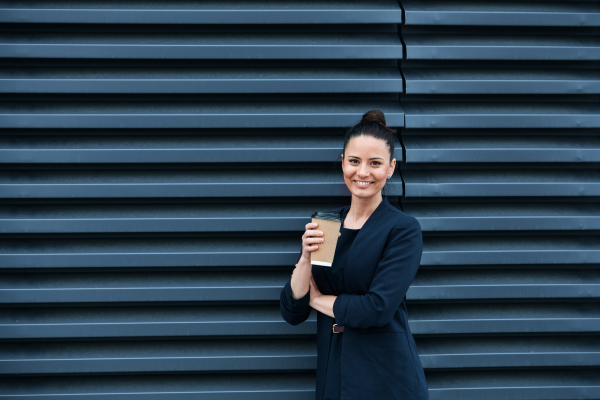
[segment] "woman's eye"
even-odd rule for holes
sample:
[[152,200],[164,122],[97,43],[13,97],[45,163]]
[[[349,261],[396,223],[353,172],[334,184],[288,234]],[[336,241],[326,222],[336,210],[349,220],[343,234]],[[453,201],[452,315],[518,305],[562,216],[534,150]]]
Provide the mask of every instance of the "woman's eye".
[[[358,160],[349,160],[350,163],[358,164],[359,163]],[[381,162],[372,162],[373,165],[381,165]]]

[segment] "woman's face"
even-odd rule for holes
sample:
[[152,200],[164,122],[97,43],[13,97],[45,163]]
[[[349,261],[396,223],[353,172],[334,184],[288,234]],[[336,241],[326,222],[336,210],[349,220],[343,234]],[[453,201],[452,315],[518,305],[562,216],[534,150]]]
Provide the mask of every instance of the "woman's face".
[[345,182],[353,195],[359,197],[368,198],[378,194],[384,186],[388,175],[392,175],[396,162],[395,158],[390,162],[390,156],[389,151],[384,141],[370,136],[361,135],[350,140],[347,145],[345,152],[345,158],[342,153],[342,167]]

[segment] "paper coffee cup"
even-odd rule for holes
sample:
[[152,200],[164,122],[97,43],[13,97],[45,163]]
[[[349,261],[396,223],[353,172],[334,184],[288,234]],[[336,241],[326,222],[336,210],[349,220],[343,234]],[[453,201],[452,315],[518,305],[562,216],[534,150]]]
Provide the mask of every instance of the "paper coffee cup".
[[317,212],[312,215],[312,222],[318,224],[316,230],[319,230],[323,232],[324,241],[317,244],[319,248],[316,250],[311,252],[311,264],[331,267],[333,262],[336,247],[341,225],[341,219],[339,215],[334,213],[327,213]]

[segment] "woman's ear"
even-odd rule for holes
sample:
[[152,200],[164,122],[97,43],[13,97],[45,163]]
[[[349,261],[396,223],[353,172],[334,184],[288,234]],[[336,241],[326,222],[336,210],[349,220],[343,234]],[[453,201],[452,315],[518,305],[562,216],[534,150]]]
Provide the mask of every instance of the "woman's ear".
[[392,175],[395,170],[396,163],[396,159],[394,158],[391,163],[388,175]]

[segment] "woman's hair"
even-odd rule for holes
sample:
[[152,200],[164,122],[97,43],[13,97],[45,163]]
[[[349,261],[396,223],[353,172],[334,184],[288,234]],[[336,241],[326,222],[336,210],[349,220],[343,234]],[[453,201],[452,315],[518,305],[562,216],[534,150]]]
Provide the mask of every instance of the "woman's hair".
[[[351,139],[363,135],[373,137],[384,141],[390,153],[390,162],[394,159],[395,142],[397,137],[396,130],[387,127],[385,117],[383,112],[379,110],[372,110],[365,113],[362,117],[361,121],[349,129],[346,134],[343,147],[343,151],[344,157],[347,145]],[[382,195],[387,195],[388,188],[386,183],[382,190]]]
[[396,135],[396,130],[387,127],[385,117],[383,112],[379,110],[372,110],[365,113],[362,117],[361,121],[349,129],[346,134],[343,147],[344,156],[347,145],[351,139],[362,135],[369,136],[382,140],[385,142],[390,154],[390,162],[392,161],[394,154]]

